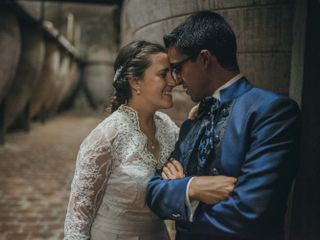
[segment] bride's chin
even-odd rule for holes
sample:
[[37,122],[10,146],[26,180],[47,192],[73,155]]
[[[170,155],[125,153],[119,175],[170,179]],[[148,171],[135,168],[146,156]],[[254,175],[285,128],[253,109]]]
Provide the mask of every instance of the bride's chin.
[[166,97],[164,98],[163,98],[158,102],[155,104],[161,109],[167,109],[173,107],[173,101],[172,97]]
[[169,102],[167,102],[165,109],[166,107],[166,109],[174,107],[173,106],[173,102],[171,101]]

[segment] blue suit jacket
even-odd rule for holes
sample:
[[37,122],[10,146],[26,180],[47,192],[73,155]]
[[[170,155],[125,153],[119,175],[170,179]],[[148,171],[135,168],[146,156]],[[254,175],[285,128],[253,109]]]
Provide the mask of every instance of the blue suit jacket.
[[[246,79],[242,78],[227,88],[220,91],[221,108],[217,116],[214,139],[215,145],[213,164],[210,169],[211,175],[221,174],[238,178],[233,194],[228,198],[213,205],[207,205],[200,202],[193,219],[192,223],[188,222],[188,217],[186,205],[186,187],[191,176],[175,180],[162,180],[160,171],[151,179],[148,185],[147,202],[149,207],[161,218],[176,220],[177,234],[177,239],[276,239],[282,239],[287,200],[290,188],[297,168],[299,123],[299,109],[296,103],[287,97],[268,91],[253,87]],[[199,136],[199,119],[185,121],[181,127],[179,139],[172,154],[176,159],[180,161],[185,169],[194,155],[196,143]]]

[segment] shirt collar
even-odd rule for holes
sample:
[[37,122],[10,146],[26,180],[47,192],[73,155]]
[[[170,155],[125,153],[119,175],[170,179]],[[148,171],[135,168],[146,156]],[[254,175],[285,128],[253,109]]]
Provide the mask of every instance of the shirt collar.
[[228,87],[243,77],[243,74],[240,73],[238,74],[228,81],[221,86],[214,92],[212,96],[217,99],[220,100],[220,92],[221,90],[226,88]]

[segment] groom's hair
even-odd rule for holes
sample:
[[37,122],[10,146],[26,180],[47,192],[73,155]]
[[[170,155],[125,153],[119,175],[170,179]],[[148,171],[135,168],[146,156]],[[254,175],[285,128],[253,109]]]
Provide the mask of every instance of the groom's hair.
[[225,20],[223,17],[216,13],[208,11],[202,11],[193,14],[177,27],[169,34],[164,36],[164,43],[166,48],[174,47],[181,53],[196,58],[198,54],[202,49],[206,49],[216,56],[217,59],[221,66],[230,70],[239,70],[237,59],[237,47],[235,35],[229,24]]

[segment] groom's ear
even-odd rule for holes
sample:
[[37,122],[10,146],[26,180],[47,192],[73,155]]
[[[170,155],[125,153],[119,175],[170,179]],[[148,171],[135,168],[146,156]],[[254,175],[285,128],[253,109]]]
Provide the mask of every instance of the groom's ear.
[[200,56],[200,60],[205,69],[208,69],[210,65],[212,60],[212,56],[213,56],[209,50],[205,49],[204,49],[202,50],[201,50],[199,54]]

